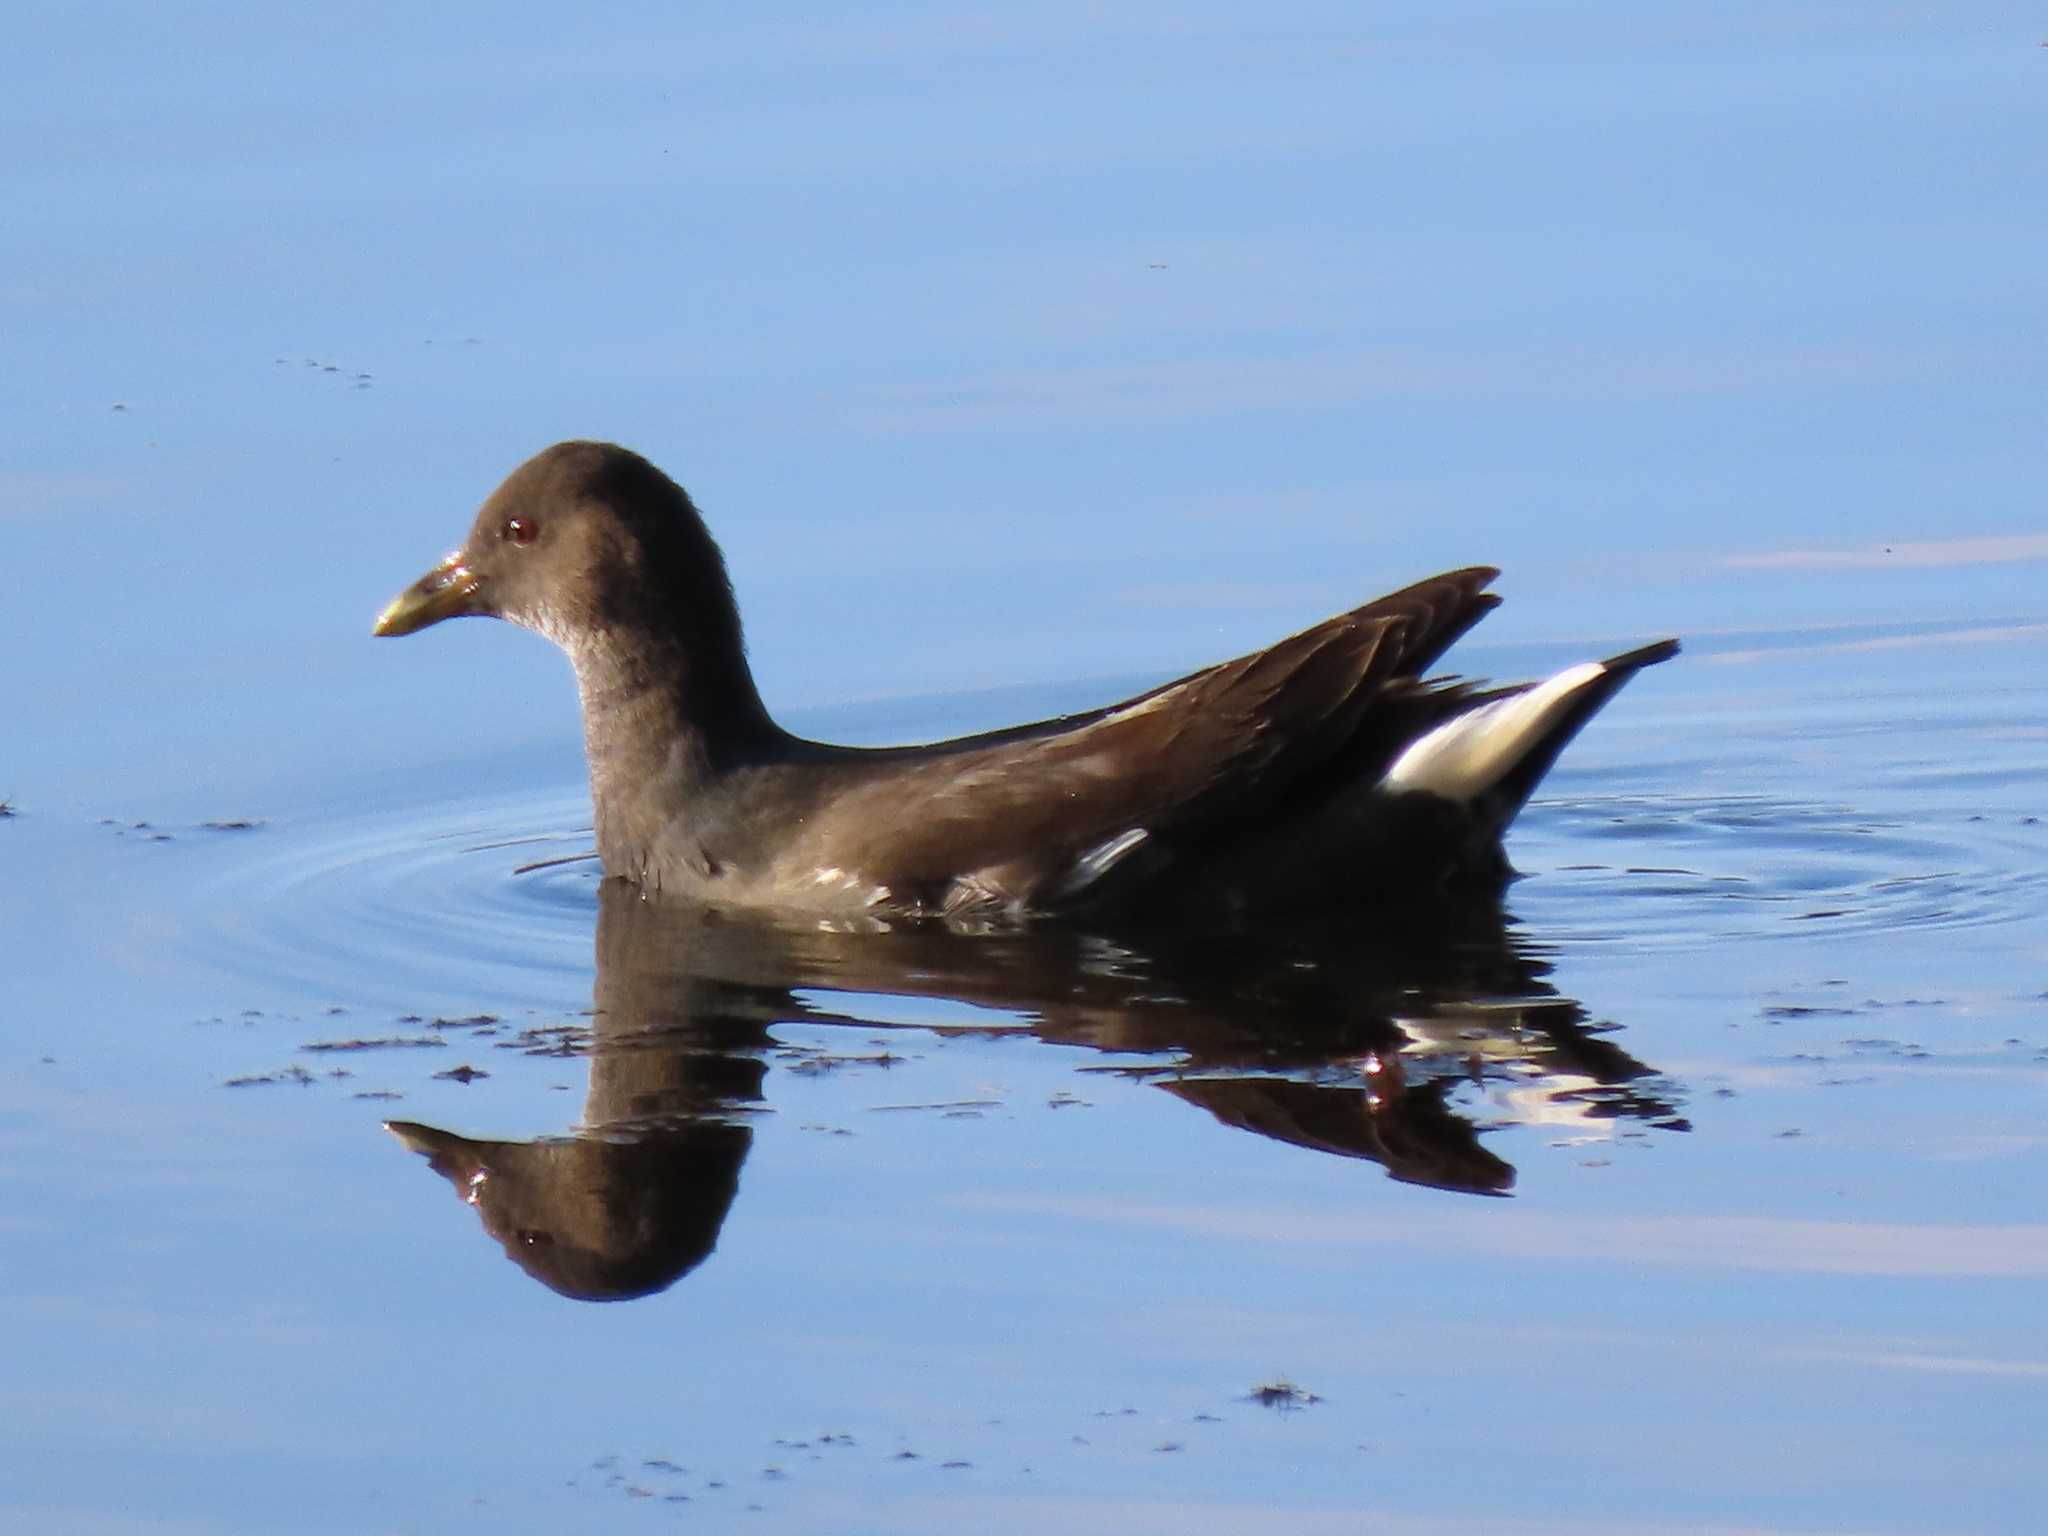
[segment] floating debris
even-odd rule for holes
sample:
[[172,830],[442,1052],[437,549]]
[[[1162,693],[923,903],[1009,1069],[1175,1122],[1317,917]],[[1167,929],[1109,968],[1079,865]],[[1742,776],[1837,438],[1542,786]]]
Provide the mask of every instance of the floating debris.
[[399,1048],[423,1048],[444,1049],[449,1042],[432,1036],[390,1036],[384,1037],[313,1041],[303,1044],[299,1049],[311,1053],[349,1052]]
[[310,1085],[317,1081],[315,1075],[300,1066],[294,1064],[272,1073],[243,1075],[225,1080],[221,1086],[229,1088],[239,1088],[287,1083]]
[[1320,1396],[1284,1377],[1253,1387],[1246,1400],[1281,1413],[1298,1411],[1323,1401]]
[[1001,1108],[1001,1100],[978,1099],[925,1103],[895,1104],[869,1106],[869,1111],[877,1113],[927,1111],[937,1111],[949,1117],[976,1117],[983,1111]]
[[498,1016],[490,1013],[480,1013],[462,1018],[451,1018],[437,1016],[428,1021],[428,1027],[436,1029],[461,1028],[479,1028],[498,1024],[500,1020]]

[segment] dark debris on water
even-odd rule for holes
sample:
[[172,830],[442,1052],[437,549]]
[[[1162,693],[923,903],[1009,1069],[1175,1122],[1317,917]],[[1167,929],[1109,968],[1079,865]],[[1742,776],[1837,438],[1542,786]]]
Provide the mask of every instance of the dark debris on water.
[[1286,1378],[1279,1378],[1253,1387],[1245,1400],[1281,1413],[1298,1411],[1323,1401],[1320,1396]]
[[317,1081],[315,1075],[300,1066],[294,1064],[271,1073],[242,1075],[225,1080],[222,1086],[230,1088],[239,1088],[289,1083],[305,1086]]
[[351,1052],[390,1049],[445,1049],[449,1042],[433,1036],[388,1036],[340,1040],[317,1040],[303,1044],[299,1049],[309,1053]]

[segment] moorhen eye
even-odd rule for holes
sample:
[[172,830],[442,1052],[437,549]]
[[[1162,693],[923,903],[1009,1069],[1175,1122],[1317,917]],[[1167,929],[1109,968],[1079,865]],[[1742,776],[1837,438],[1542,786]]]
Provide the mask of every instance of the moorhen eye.
[[505,540],[520,546],[531,545],[538,536],[539,530],[537,523],[528,518],[514,517],[506,519],[503,529],[503,536]]

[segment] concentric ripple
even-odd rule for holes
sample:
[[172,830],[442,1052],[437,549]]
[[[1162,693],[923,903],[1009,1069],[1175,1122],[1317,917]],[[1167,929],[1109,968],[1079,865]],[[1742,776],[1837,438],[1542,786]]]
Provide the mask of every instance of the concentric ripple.
[[[1881,697],[1730,696],[1724,670],[1701,674],[1699,707],[1661,728],[1606,731],[1576,748],[1509,834],[1510,858],[1533,877],[1512,888],[1509,904],[1537,944],[1707,946],[1743,937],[1802,939],[1984,927],[2034,919],[2048,899],[2048,694],[2036,689]],[[597,868],[583,790],[555,788],[521,795],[343,814],[274,825],[207,888],[224,969],[347,996],[524,997],[552,1007],[586,1007]]]
[[2040,690],[1988,691],[1946,699],[1927,696],[1785,697],[1715,719],[1710,709],[1609,775],[1564,767],[1519,822],[1509,844],[1516,865],[1539,876],[1517,887],[1512,903],[1538,936],[1566,941],[1705,945],[1748,936],[1804,939],[1975,928],[2034,920],[2048,902],[2048,738],[2039,727],[2048,699]]
[[219,947],[211,958],[223,968],[254,979],[288,982],[293,991],[316,997],[325,993],[400,1007],[432,1005],[432,1000],[522,1000],[552,1008],[586,1008],[598,866],[591,856],[586,797],[561,792],[382,813],[366,812],[277,823],[249,850],[254,857],[223,871],[201,890]]
[[2014,922],[2036,916],[2048,902],[2048,834],[2026,819],[1929,815],[1924,824],[1876,820],[1848,806],[1757,796],[1727,799],[1583,799],[1536,806],[1515,852],[1520,866],[1540,875],[1518,887],[1513,904],[1545,938],[1705,944],[1733,938],[1930,929]]

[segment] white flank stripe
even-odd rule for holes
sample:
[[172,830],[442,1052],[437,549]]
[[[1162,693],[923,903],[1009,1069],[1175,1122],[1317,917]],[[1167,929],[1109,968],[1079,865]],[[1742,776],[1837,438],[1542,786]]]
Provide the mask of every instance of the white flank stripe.
[[1079,856],[1057,888],[1061,896],[1072,895],[1095,883],[1126,855],[1144,842],[1149,835],[1148,828],[1138,827],[1125,830]]

